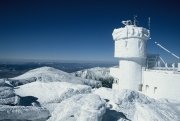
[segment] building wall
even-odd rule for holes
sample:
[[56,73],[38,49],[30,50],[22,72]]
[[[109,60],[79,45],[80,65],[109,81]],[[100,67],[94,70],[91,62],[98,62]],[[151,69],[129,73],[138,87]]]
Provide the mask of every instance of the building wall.
[[180,75],[178,74],[174,74],[158,73],[156,72],[144,71],[142,76],[143,78],[143,87],[142,91],[147,95],[154,98],[166,98],[174,100],[176,100],[180,101]]
[[110,75],[114,77],[115,79],[112,85],[112,89],[119,90],[119,80],[121,76],[120,68],[118,67],[114,67],[110,68]]
[[141,84],[142,78],[142,59],[136,58],[138,59],[132,58],[133,59],[125,60],[121,60],[120,63],[120,69],[122,77],[121,75],[119,82],[120,83],[119,85],[119,89],[129,89],[138,91],[139,89],[139,85]]
[[131,57],[129,58],[136,57],[143,57],[143,58],[147,56],[146,53],[147,55],[146,50],[146,45],[147,41],[145,40],[143,40],[139,38],[130,38],[126,39],[122,39],[117,41],[115,41],[115,52],[114,56],[116,57],[123,58]]
[[120,68],[118,67],[111,67],[110,70],[110,75],[114,77],[119,79],[121,77],[120,73],[121,75]]

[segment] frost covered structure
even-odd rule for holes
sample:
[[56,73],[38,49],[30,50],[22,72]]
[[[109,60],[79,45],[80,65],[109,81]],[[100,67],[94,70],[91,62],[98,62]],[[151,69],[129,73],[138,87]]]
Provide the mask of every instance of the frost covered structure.
[[[110,75],[111,75],[116,78],[115,79],[112,88],[118,90],[125,89],[129,89],[137,91],[141,91],[145,94],[154,98],[166,98],[168,99],[180,101],[180,87],[179,89],[180,83],[180,63],[178,63],[178,67],[176,69],[175,64],[172,64],[172,67],[168,67],[166,63],[161,59],[164,63],[166,67],[158,67],[158,58],[160,58],[159,54],[147,54],[146,49],[147,40],[150,38],[150,31],[147,29],[141,27],[137,27],[135,23],[133,26],[129,20],[125,21],[121,22],[126,26],[122,28],[114,29],[112,35],[115,42],[115,57],[119,58],[120,59],[118,68],[114,67],[110,68]],[[165,48],[159,44],[156,44],[166,51],[170,53],[174,56],[174,54],[169,51]],[[179,59],[179,57],[175,55],[175,57]]]
[[[130,25],[129,26],[128,21],[123,21],[123,22],[126,26],[123,28],[114,29],[112,35],[115,42],[115,57],[122,59],[119,62],[119,68],[116,68],[116,70],[112,70],[111,68],[111,75],[115,77],[116,77],[116,84],[113,84],[113,89],[118,89],[116,90],[125,89],[130,89],[138,91],[141,84],[142,78],[142,67],[145,66],[145,62],[147,54],[146,51],[146,45],[147,41],[149,38],[150,34],[149,30],[146,29],[141,27],[137,27],[134,23],[134,25]],[[119,80],[119,84],[118,82]]]

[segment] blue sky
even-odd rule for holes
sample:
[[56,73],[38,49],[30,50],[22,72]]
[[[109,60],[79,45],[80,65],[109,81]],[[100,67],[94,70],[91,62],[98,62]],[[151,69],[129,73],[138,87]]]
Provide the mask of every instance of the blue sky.
[[151,40],[148,41],[148,53],[159,53],[166,62],[176,62],[180,61],[153,43],[156,41],[180,57],[180,38],[179,34],[180,30],[180,4],[179,0],[50,0],[0,0],[0,60],[5,59],[14,60],[12,59],[48,60],[93,61],[117,61],[120,59],[114,58],[114,42],[112,38],[112,33],[114,28],[124,27],[121,23],[122,20],[133,20],[133,16],[137,14],[137,19],[142,27],[148,28],[148,17],[151,17]]

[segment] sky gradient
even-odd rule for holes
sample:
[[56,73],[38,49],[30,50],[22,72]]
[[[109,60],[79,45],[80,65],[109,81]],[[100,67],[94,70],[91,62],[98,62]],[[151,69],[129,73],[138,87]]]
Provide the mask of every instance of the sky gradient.
[[5,59],[13,60],[14,59],[49,60],[59,60],[82,61],[117,61],[120,59],[114,58],[114,42],[112,38],[112,33],[114,28],[125,27],[120,21],[127,20],[133,20],[133,16],[137,14],[137,19],[142,27],[148,28],[148,17],[151,17],[151,40],[148,41],[148,53],[159,53],[166,62],[178,62],[180,61],[154,44],[155,40],[163,46],[177,55],[180,56],[180,13],[180,4],[179,0],[50,0],[0,0],[0,60]]

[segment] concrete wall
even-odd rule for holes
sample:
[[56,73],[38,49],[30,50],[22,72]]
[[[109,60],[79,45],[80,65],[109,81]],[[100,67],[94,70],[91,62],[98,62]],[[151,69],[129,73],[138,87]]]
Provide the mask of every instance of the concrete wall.
[[176,100],[180,101],[180,75],[178,74],[171,74],[161,73],[146,71],[144,71],[142,77],[143,75],[143,93],[147,94],[149,96],[156,98],[166,98],[174,100]]

